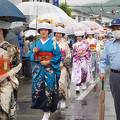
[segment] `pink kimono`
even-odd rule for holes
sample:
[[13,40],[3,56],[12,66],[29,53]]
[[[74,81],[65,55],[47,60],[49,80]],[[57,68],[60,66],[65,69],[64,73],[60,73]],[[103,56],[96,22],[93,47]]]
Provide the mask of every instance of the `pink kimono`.
[[86,40],[82,40],[82,41],[79,42],[79,41],[74,44],[73,45],[72,57],[73,57],[72,72],[72,78],[71,76],[72,82],[74,82],[77,86],[81,86],[81,84],[86,82],[90,80],[91,79],[90,64],[91,52],[90,54],[89,46],[88,42]]

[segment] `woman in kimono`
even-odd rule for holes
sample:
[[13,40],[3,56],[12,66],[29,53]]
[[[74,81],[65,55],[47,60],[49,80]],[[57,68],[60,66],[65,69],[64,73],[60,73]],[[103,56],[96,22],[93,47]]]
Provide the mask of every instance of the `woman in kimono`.
[[75,34],[77,42],[74,44],[73,45],[72,58],[73,56],[72,72],[72,83],[73,81],[76,85],[76,94],[79,94],[81,91],[82,88],[83,90],[86,89],[86,83],[89,79],[90,80],[91,75],[90,74],[90,67],[89,63],[90,55],[89,45],[87,41],[84,38],[84,32],[77,31],[76,33],[75,31]]
[[58,98],[58,92],[60,73],[60,67],[61,55],[60,50],[58,46],[49,35],[51,33],[52,29],[52,25],[49,23],[45,21],[40,22],[42,23],[38,23],[38,33],[40,33],[41,37],[41,38],[32,43],[32,44],[30,47],[30,53],[29,51],[30,58],[32,65],[32,104],[31,108],[36,109],[41,109],[44,113],[42,120],[49,120],[50,114],[50,112],[54,112],[57,110]]
[[16,106],[17,90],[19,83],[15,75],[21,68],[22,64],[20,63],[20,59],[18,51],[18,49],[14,46],[6,41],[5,42],[5,37],[7,33],[7,30],[10,24],[6,22],[0,21],[0,120],[16,119]]
[[97,76],[96,77],[97,73],[96,75],[97,71],[97,66],[98,68],[97,63],[97,58],[98,60],[97,55],[97,46],[98,42],[96,38],[95,40],[94,34],[96,34],[92,31],[88,31],[87,34],[87,40],[89,44],[92,56],[91,54],[91,68],[93,76],[93,80],[92,78],[89,82],[90,84],[94,83],[95,80]]
[[59,101],[60,99],[58,106],[58,107],[63,108],[67,107],[66,106],[66,99],[68,98],[69,94],[70,90],[69,92],[70,82],[70,73],[69,71],[71,58],[71,54],[70,49],[67,42],[64,38],[65,33],[65,29],[60,26],[54,28],[55,40],[58,44],[60,48],[62,56],[61,59],[60,67],[61,69],[61,74],[59,82]]

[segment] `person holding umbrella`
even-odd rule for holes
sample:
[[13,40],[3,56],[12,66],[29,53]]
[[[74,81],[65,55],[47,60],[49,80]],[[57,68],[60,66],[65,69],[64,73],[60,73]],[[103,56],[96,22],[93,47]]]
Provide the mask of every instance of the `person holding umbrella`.
[[30,51],[29,54],[32,66],[32,104],[31,108],[36,109],[41,109],[44,113],[42,120],[49,120],[50,114],[50,112],[54,112],[57,110],[58,98],[58,90],[59,84],[58,84],[60,76],[61,71],[60,70],[60,65],[61,57],[60,48],[59,48],[57,43],[53,41],[53,40],[49,35],[52,31],[52,26],[50,22],[50,21],[43,20],[37,24],[38,32],[39,33],[40,33],[41,38],[33,42],[30,47]]
[[80,31],[76,31],[75,34],[75,35],[77,42],[74,44],[73,45],[72,55],[73,59],[72,68],[72,74],[71,78],[72,82],[76,84],[76,94],[80,94],[79,93],[81,94],[82,90],[88,89],[87,88],[86,83],[91,79],[91,75],[89,61],[90,61],[91,53],[89,49],[89,43],[85,40],[84,36],[84,32]]
[[10,23],[2,21],[0,21],[0,120],[16,119],[16,106],[17,94],[17,90],[19,83],[16,77],[15,76],[17,72],[21,69],[22,64],[20,63],[20,59],[18,50],[15,46],[11,44],[6,41],[5,40],[6,35],[8,30],[10,26]]
[[55,39],[59,46],[61,51],[61,55],[62,54],[60,66],[61,70],[61,74],[59,82],[59,98],[60,100],[58,106],[61,109],[66,108],[66,100],[67,100],[69,96],[70,86],[70,75],[71,77],[69,69],[70,68],[71,54],[70,49],[67,42],[64,38],[65,34],[65,28],[61,26],[58,26],[54,28]]
[[110,26],[112,30],[113,36],[114,34],[114,39],[111,39],[105,43],[105,45],[104,49],[103,54],[100,61],[100,78],[101,80],[105,80],[106,78],[105,72],[108,64],[110,67],[110,87],[114,101],[115,108],[117,120],[120,120],[120,93],[119,95],[120,91],[120,18],[117,19],[115,19],[111,22],[111,26]]

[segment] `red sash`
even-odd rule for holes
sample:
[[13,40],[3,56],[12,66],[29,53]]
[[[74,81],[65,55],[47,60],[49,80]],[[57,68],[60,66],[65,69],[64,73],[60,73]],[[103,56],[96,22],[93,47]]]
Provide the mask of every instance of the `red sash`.
[[9,60],[5,59],[2,57],[0,57],[0,75],[2,75],[9,71],[10,67],[10,63]]
[[50,52],[37,52],[39,53],[35,53],[34,58],[35,60],[46,61],[51,60],[53,58],[53,54]]
[[92,51],[96,51],[96,44],[90,44],[90,50]]

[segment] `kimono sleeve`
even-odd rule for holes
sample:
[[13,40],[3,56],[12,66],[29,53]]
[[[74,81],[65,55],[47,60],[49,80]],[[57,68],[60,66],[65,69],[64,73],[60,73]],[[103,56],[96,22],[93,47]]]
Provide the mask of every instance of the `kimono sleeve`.
[[75,57],[77,54],[76,45],[74,43],[72,47],[73,48],[72,51],[72,57]]
[[8,46],[7,50],[9,58],[10,58],[10,64],[11,62],[10,68],[12,69],[14,67],[18,66],[21,61],[20,60],[20,54],[19,49],[15,46],[12,45]]
[[57,43],[56,44],[56,48],[54,48],[52,54],[53,52],[54,57],[50,60],[50,63],[55,70],[58,70],[60,66],[61,56],[62,56],[60,50],[60,49]]
[[66,56],[64,62],[64,66],[68,68],[70,67],[71,61],[71,52],[69,47],[67,43],[65,44],[66,48]]
[[27,54],[26,53],[26,57],[28,57],[30,61],[34,61],[34,55],[33,48],[35,47],[35,43],[32,43],[30,46],[30,48]]

